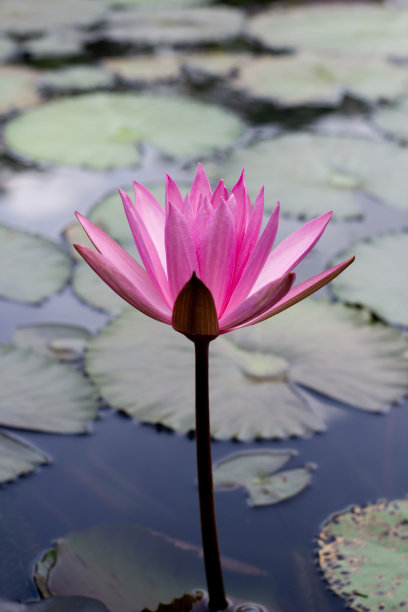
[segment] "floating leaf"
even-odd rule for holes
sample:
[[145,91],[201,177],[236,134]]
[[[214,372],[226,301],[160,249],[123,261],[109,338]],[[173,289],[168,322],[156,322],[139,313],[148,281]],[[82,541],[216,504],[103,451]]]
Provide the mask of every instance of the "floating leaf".
[[[156,610],[160,604],[169,604],[177,600],[177,610],[190,609],[192,602],[201,596],[196,590],[205,584],[204,567],[199,548],[176,541],[137,525],[106,525],[95,526],[82,532],[74,532],[57,541],[56,552],[50,551],[37,565],[35,572],[37,585],[43,595],[75,593],[97,598],[114,612],[132,612],[136,610]],[[225,560],[224,565],[227,590],[229,595],[262,602],[267,605],[271,601],[270,581],[256,568]]]
[[94,599],[78,596],[62,596],[60,597],[52,597],[41,601],[29,603],[20,603],[9,601],[0,601],[0,612],[73,612],[75,609],[75,612],[109,612],[106,606]]
[[98,406],[94,389],[85,376],[73,367],[35,353],[30,350],[22,349],[9,345],[0,347],[0,424],[9,427],[56,433],[79,433],[88,431],[88,422],[95,418]]
[[169,81],[177,79],[180,74],[180,66],[179,62],[174,55],[160,54],[162,55],[151,55],[131,57],[124,57],[112,58],[104,60],[103,64],[107,69],[127,82],[141,82],[164,81]]
[[0,113],[7,113],[14,110],[20,110],[37,104],[41,101],[36,89],[39,77],[37,72],[28,68],[5,66],[0,66],[0,80],[1,84],[0,93]]
[[241,67],[247,64],[251,56],[245,53],[231,53],[219,51],[218,52],[192,53],[186,56],[181,60],[184,67],[188,69],[188,74],[191,74],[191,71],[199,72],[212,77],[226,78],[230,76]]
[[374,123],[387,132],[400,139],[408,140],[408,124],[407,120],[408,114],[408,101],[404,101],[395,106],[385,107],[379,109],[373,116]]
[[[145,8],[157,10],[155,9],[159,8],[168,8],[169,4],[169,0],[110,0],[110,4],[114,5],[115,7],[128,8]],[[207,4],[211,3],[211,0],[171,0],[172,7],[192,6],[196,5]]]
[[361,508],[357,506],[352,509],[336,515],[323,527],[318,540],[320,566],[331,589],[346,601],[348,607],[358,611],[399,610],[408,605],[408,575],[407,571],[408,557],[408,500],[397,500],[389,502],[384,501]]
[[307,466],[303,468],[288,470],[274,474],[281,467],[296,453],[289,450],[264,450],[262,451],[247,451],[235,453],[216,463],[213,470],[215,488],[229,488],[244,487],[249,495],[249,504],[255,506],[275,504],[294,496],[301,492],[311,481],[311,468]]
[[129,305],[108,287],[93,271],[83,260],[75,266],[73,276],[72,283],[73,289],[77,296],[85,302],[100,310],[113,314],[120,314],[124,309],[128,309]]
[[30,348],[39,354],[55,357],[58,361],[67,362],[71,362],[80,359],[83,353],[85,346],[91,335],[85,328],[70,325],[46,324],[41,324],[25,325],[17,328],[14,333],[12,340],[15,345],[24,348]]
[[286,56],[261,57],[245,64],[241,69],[238,76],[233,83],[234,89],[243,90],[249,97],[283,106],[335,106],[341,103],[346,94],[361,99],[372,102],[396,98],[408,90],[408,75],[405,67],[391,64],[380,58],[321,57],[308,54],[297,54]]
[[31,59],[39,60],[48,59],[60,59],[70,58],[82,54],[85,43],[85,34],[82,30],[66,27],[62,27],[46,32],[42,37],[30,38],[24,42],[24,52],[29,55]]
[[254,198],[261,184],[266,184],[266,206],[270,211],[279,199],[284,213],[306,217],[314,217],[333,208],[336,218],[349,218],[361,216],[357,193],[362,190],[391,204],[404,209],[408,209],[408,175],[405,171],[408,164],[408,152],[393,144],[350,137],[326,136],[304,133],[286,135],[265,141],[234,152],[224,165],[217,166],[216,174],[222,176],[228,185],[235,177],[237,168],[245,167],[248,188]]
[[111,86],[113,82],[113,77],[100,66],[84,65],[44,72],[43,76],[40,84],[43,88],[60,92],[69,91],[75,91],[90,90],[98,88]]
[[16,49],[15,45],[8,37],[1,35],[0,36],[0,61],[5,61],[11,57],[14,53]]
[[408,24],[408,11],[394,7],[381,6],[359,3],[339,3],[332,5],[309,5],[283,9],[272,9],[259,13],[249,21],[248,31],[250,35],[271,49],[297,49],[321,52],[337,52],[342,55],[362,55],[367,56],[408,58],[408,41],[406,35]]
[[241,34],[244,23],[244,14],[237,9],[225,7],[208,7],[182,8],[172,7],[154,11],[150,10],[119,11],[111,18],[104,34],[107,39],[122,44],[134,44],[138,46],[147,46],[178,45],[219,43],[236,37]]
[[21,231],[14,230],[0,224],[0,259],[2,266],[2,273],[0,277],[0,296],[33,304],[39,303],[52,294],[62,289],[68,280],[70,273],[70,258],[52,242],[42,237]]
[[[222,439],[284,438],[293,435],[303,435],[322,430],[323,422],[308,408],[308,400],[293,387],[296,383],[330,397],[367,411],[385,411],[390,403],[401,398],[408,389],[408,361],[404,356],[408,346],[401,334],[380,324],[372,325],[367,313],[345,307],[309,300],[261,324],[230,333],[212,343],[210,364],[211,422],[213,438]],[[181,433],[186,433],[194,429],[193,347],[186,339],[167,326],[156,322],[133,310],[128,310],[103,329],[99,336],[90,341],[85,358],[87,371],[106,400],[114,407],[144,422],[160,423]]]
[[[2,483],[13,480],[19,476],[26,474],[34,470],[38,465],[50,462],[48,456],[20,439],[0,431],[0,483]],[[2,611],[2,604],[0,601],[0,612]]]
[[225,148],[242,134],[243,125],[237,118],[220,108],[185,98],[147,94],[94,93],[60,99],[26,113],[10,121],[6,127],[5,135],[8,145],[17,153],[37,160],[66,164],[83,165],[99,169],[137,164],[140,160],[138,145],[146,141],[166,154],[177,157],[196,157],[210,154],[218,148]]
[[332,290],[341,300],[351,303],[365,305],[381,318],[393,324],[408,326],[408,280],[407,275],[401,274],[401,268],[402,262],[406,262],[408,257],[408,232],[381,235],[359,242],[351,248],[356,257],[356,264],[350,272],[332,283]]

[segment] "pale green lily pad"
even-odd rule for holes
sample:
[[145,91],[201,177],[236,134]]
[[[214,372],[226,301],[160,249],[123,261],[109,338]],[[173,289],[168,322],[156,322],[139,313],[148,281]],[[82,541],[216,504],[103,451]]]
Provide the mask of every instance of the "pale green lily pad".
[[101,66],[84,65],[65,68],[58,70],[48,71],[43,74],[41,81],[40,86],[48,90],[61,91],[75,91],[92,90],[96,88],[108,87],[113,84],[113,77],[105,70]]
[[[93,527],[84,531],[71,533],[57,541],[56,551],[49,551],[36,567],[34,576],[42,596],[69,594],[73,593],[96,598],[116,612],[132,612],[136,610],[156,610],[160,604],[171,604],[175,599],[178,604],[176,609],[189,610],[192,603],[202,595],[195,590],[205,585],[204,566],[200,548],[176,541],[137,525],[112,525],[107,524]],[[254,600],[267,605],[271,602],[270,578],[256,568],[223,559],[227,592],[230,596]]]
[[32,304],[36,304],[41,302],[52,294],[62,289],[68,280],[71,266],[69,257],[52,242],[42,237],[21,231],[14,230],[0,224],[0,259],[2,266],[2,273],[0,279],[0,297],[21,301]]
[[84,31],[72,28],[62,27],[47,32],[39,38],[30,38],[24,42],[24,51],[33,59],[38,60],[61,59],[74,57],[82,54],[86,38]]
[[[388,410],[389,404],[404,396],[408,388],[408,362],[406,358],[407,344],[402,335],[380,324],[371,324],[367,313],[342,306],[308,300],[261,324],[230,333],[212,342],[210,356],[211,430],[214,438],[249,440],[256,438],[281,438],[311,434],[324,428],[322,421],[311,411],[308,397],[298,392],[297,384],[363,410],[378,412]],[[89,343],[85,357],[86,369],[102,395],[112,406],[143,422],[159,423],[183,434],[194,430],[194,372],[193,345],[169,326],[158,323],[135,311],[129,310],[122,314]]]
[[377,316],[389,322],[397,325],[408,326],[408,278],[406,274],[401,273],[408,259],[408,232],[381,235],[374,237],[369,240],[362,241],[353,246],[351,250],[356,257],[356,261],[347,274],[336,279],[331,286],[333,291],[341,300],[351,303],[364,305],[374,312]]
[[29,348],[35,351],[36,353],[53,357],[62,362],[70,362],[77,361],[81,358],[87,342],[92,335],[85,328],[69,325],[40,323],[36,324],[20,326],[14,332],[12,340],[15,345],[24,348]]
[[54,597],[44,600],[36,602],[21,603],[10,601],[0,601],[0,612],[73,612],[75,609],[75,612],[109,612],[106,606],[94,599],[77,596],[62,596],[60,597]]
[[203,53],[192,53],[181,59],[181,63],[187,76],[191,81],[200,83],[203,76],[211,79],[218,78],[216,79],[230,78],[251,60],[251,55],[247,53],[231,53],[223,51],[214,51]]
[[151,9],[155,10],[157,9],[168,8],[170,3],[172,7],[178,7],[211,4],[212,0],[171,0],[171,2],[168,0],[110,0],[110,4],[116,7],[125,8],[136,8]]
[[9,427],[56,433],[80,433],[88,431],[88,423],[95,418],[98,407],[95,391],[88,379],[80,372],[71,366],[35,353],[33,351],[8,345],[0,347],[0,424]]
[[118,12],[111,18],[104,34],[107,39],[122,44],[132,44],[151,47],[167,45],[180,45],[184,46],[190,44],[198,45],[223,42],[238,37],[242,32],[244,24],[244,14],[237,9],[225,7],[201,7],[187,8],[167,7],[156,11],[148,10],[140,10]]
[[75,293],[81,300],[95,308],[115,315],[130,307],[126,302],[110,289],[88,265],[83,260],[78,262],[74,269],[72,281],[72,286]]
[[408,58],[408,11],[392,7],[354,3],[339,3],[332,5],[309,5],[283,9],[274,8],[260,13],[249,20],[248,33],[268,47],[275,49],[297,49],[327,53],[334,52],[340,55],[366,56]]
[[385,107],[378,110],[373,116],[373,120],[376,125],[386,132],[387,132],[399,139],[408,140],[408,101],[405,100],[396,106]]
[[[32,446],[18,438],[0,431],[0,483],[11,481],[22,475],[33,471],[38,466],[49,462],[48,456]],[[2,604],[0,601],[0,612],[2,609]]]
[[41,101],[37,91],[37,87],[39,78],[37,71],[27,68],[8,66],[0,66],[0,80],[1,84],[0,93],[0,114],[7,113],[16,110],[21,110],[36,105]]
[[109,58],[102,62],[106,69],[128,82],[174,81],[180,76],[180,63],[175,55],[159,54],[161,55],[150,55],[130,57]]
[[40,161],[87,166],[99,169],[134,165],[140,162],[139,144],[145,142],[157,148],[162,152],[171,156],[184,158],[204,156],[231,145],[243,132],[243,125],[239,119],[222,109],[200,102],[181,97],[126,93],[96,93],[60,99],[26,113],[10,121],[5,130],[6,143],[15,153]]
[[290,498],[298,494],[311,482],[311,467],[307,466],[302,468],[287,470],[273,474],[290,460],[296,453],[290,450],[252,450],[235,453],[217,462],[213,467],[214,488],[230,488],[242,487],[246,489],[249,496],[248,503],[253,506],[259,506],[275,504]]
[[5,61],[7,60],[13,55],[16,50],[16,46],[15,45],[8,37],[0,35],[0,61]]
[[233,83],[233,87],[244,92],[250,97],[284,106],[335,106],[340,104],[346,94],[366,101],[391,100],[408,91],[408,74],[405,67],[391,64],[382,58],[337,57],[333,58],[302,53],[294,55],[284,56],[263,57],[253,60],[242,67]]
[[318,538],[320,566],[331,589],[346,601],[347,607],[359,611],[396,610],[403,609],[408,603],[408,499],[388,502],[384,501],[361,508],[357,506],[340,514],[336,514],[323,528]]
[[284,213],[304,217],[314,217],[331,209],[338,219],[360,217],[362,213],[358,200],[358,192],[363,191],[390,204],[403,209],[408,209],[408,172],[408,154],[406,150],[389,143],[351,137],[325,136],[307,133],[285,135],[235,151],[222,165],[218,165],[212,175],[223,178],[227,184],[232,183],[238,168],[245,167],[247,184],[250,195],[254,198],[261,185],[265,183],[265,201],[267,210],[271,210],[279,199]]

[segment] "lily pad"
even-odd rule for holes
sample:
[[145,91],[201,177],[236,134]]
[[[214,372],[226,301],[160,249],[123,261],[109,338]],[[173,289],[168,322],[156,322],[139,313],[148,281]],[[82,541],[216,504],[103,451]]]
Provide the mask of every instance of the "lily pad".
[[10,121],[6,127],[5,134],[6,141],[10,148],[18,154],[40,161],[87,166],[99,169],[137,164],[140,160],[139,145],[145,142],[174,157],[195,157],[208,155],[216,150],[230,146],[243,132],[243,125],[239,119],[222,109],[200,102],[181,97],[163,96],[149,94],[115,93],[95,93],[61,99],[26,113]]
[[14,333],[12,340],[15,345],[24,348],[29,348],[40,354],[55,357],[58,361],[65,362],[71,362],[79,360],[82,356],[85,346],[91,335],[85,328],[70,325],[46,324],[41,324],[25,325],[17,328]]
[[57,433],[80,433],[88,431],[88,423],[95,418],[98,407],[95,390],[85,376],[73,367],[35,353],[29,350],[8,345],[0,347],[0,425],[16,428]]
[[[26,474],[34,470],[39,464],[45,464],[49,462],[48,456],[32,446],[15,437],[0,431],[0,483],[2,483],[13,480],[19,476]],[[0,601],[0,612],[2,609],[2,604]]]
[[407,531],[408,519],[408,499],[388,502],[384,501],[361,508],[357,506],[340,514],[336,514],[323,528],[318,541],[320,566],[331,589],[346,601],[348,607],[357,611],[392,610],[403,609],[408,603],[408,535]]
[[358,192],[363,191],[390,204],[406,210],[408,206],[408,174],[404,171],[408,165],[408,151],[389,143],[350,137],[326,136],[304,133],[286,135],[262,142],[234,152],[223,165],[218,165],[215,174],[223,177],[227,184],[234,179],[237,167],[245,167],[249,192],[255,197],[260,185],[265,184],[266,196],[266,208],[270,210],[275,206],[276,200],[280,200],[286,213],[303,217],[314,217],[330,209],[334,209],[334,215],[339,219],[358,217],[362,215],[358,200]]
[[243,66],[247,64],[251,58],[250,54],[244,53],[232,53],[216,51],[203,53],[192,53],[186,56],[181,62],[190,75],[192,71],[202,73],[211,77],[227,78]]
[[37,91],[39,77],[37,72],[28,68],[9,66],[0,66],[0,80],[1,84],[0,93],[0,114],[4,114],[16,110],[24,109],[37,104],[41,101]]
[[41,302],[52,294],[62,289],[68,280],[70,273],[70,258],[52,242],[42,237],[21,231],[14,230],[0,224],[0,260],[2,264],[2,274],[0,278],[0,297],[21,301],[32,304],[36,304]]
[[[323,422],[311,411],[308,397],[296,388],[297,384],[339,401],[367,411],[382,412],[406,393],[408,386],[407,344],[402,335],[380,324],[372,324],[367,313],[342,306],[309,300],[259,325],[246,328],[219,338],[211,346],[210,367],[211,423],[213,437],[219,439],[283,438],[295,435],[305,435],[324,429]],[[102,395],[112,406],[143,422],[159,423],[182,433],[194,430],[194,384],[193,345],[169,327],[156,322],[133,310],[128,310],[102,330],[99,336],[90,341],[85,357],[86,369]]]
[[263,57],[255,59],[243,66],[233,84],[234,88],[245,92],[249,97],[283,106],[335,106],[340,104],[346,94],[358,99],[373,102],[392,99],[402,95],[408,90],[408,75],[405,67],[391,64],[380,58],[338,57],[333,58],[302,53],[288,56]]
[[110,87],[113,83],[113,77],[105,70],[101,66],[82,65],[62,69],[45,72],[41,80],[40,86],[48,90],[52,90],[58,92],[65,92],[91,90],[104,87]]
[[[176,541],[137,525],[112,525],[106,524],[93,527],[84,531],[71,533],[57,541],[56,551],[51,551],[36,565],[35,578],[39,589],[43,596],[54,594],[61,595],[73,593],[97,598],[114,612],[131,612],[135,610],[156,610],[160,604],[167,605],[177,600],[177,609],[188,610],[193,602],[203,595],[195,590],[205,585],[204,568],[200,548]],[[224,564],[227,591],[229,595],[262,602],[267,605],[271,600],[270,583],[260,570],[235,563],[236,571],[229,569],[228,559]]]
[[72,285],[74,291],[77,296],[86,303],[89,304],[95,308],[115,315],[120,313],[124,310],[131,307],[108,287],[93,271],[84,261],[80,261],[75,267],[73,272]]
[[30,38],[24,42],[24,51],[29,55],[31,59],[40,60],[44,60],[56,59],[60,60],[81,55],[86,41],[86,35],[82,30],[66,27],[61,27],[47,32],[42,36],[34,38]]
[[362,241],[353,246],[352,250],[356,257],[356,265],[344,278],[340,278],[332,283],[332,290],[341,300],[351,303],[365,305],[379,317],[390,323],[398,325],[408,326],[408,279],[406,275],[402,274],[399,265],[408,260],[408,232],[404,232],[376,236],[371,239]]
[[5,61],[9,59],[14,54],[16,50],[16,46],[15,45],[8,37],[1,35],[0,36],[0,61]]
[[271,505],[285,500],[298,494],[311,482],[311,467],[307,466],[302,468],[288,470],[273,474],[284,465],[296,452],[289,450],[265,450],[261,451],[250,451],[235,453],[216,463],[213,470],[215,488],[228,488],[245,487],[249,496],[248,504],[255,506]]
[[384,107],[378,110],[373,116],[373,120],[376,125],[386,132],[387,132],[399,139],[408,140],[408,101],[405,100],[399,104],[394,106]]
[[335,52],[341,55],[408,58],[408,11],[398,7],[371,5],[367,3],[339,3],[331,5],[318,4],[279,9],[275,8],[259,13],[249,21],[248,30],[249,34],[269,48],[276,50],[290,50],[297,49],[327,53]]
[[107,70],[118,76],[125,81],[133,83],[138,82],[169,81],[176,80],[180,75],[180,63],[174,55],[161,54],[159,55],[151,55],[131,57],[124,57],[105,59],[103,63]]
[[244,20],[244,14],[237,9],[225,7],[202,7],[186,8],[169,7],[158,10],[130,10],[118,12],[110,19],[109,24],[105,31],[105,37],[109,40],[122,44],[133,44],[138,47],[143,46],[152,47],[168,45],[185,46],[191,44],[196,45],[220,43],[239,36],[243,30]]
[[101,603],[94,599],[78,596],[63,596],[59,597],[54,597],[44,600],[36,602],[21,603],[10,601],[0,601],[0,612],[73,612],[75,609],[75,612],[109,612],[108,608]]

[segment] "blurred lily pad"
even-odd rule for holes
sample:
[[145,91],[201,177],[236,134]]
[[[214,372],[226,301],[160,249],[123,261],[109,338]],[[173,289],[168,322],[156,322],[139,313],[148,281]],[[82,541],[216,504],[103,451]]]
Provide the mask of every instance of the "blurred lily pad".
[[71,266],[69,258],[57,245],[42,237],[21,231],[15,230],[0,224],[0,260],[2,264],[2,273],[0,279],[0,297],[21,301],[32,304],[36,304],[41,302],[52,294],[62,289],[68,280]]
[[[213,437],[219,439],[283,438],[295,435],[305,435],[324,429],[323,423],[310,408],[309,396],[300,390],[296,384],[363,410],[378,412],[387,410],[390,403],[399,399],[406,393],[408,386],[407,344],[402,335],[380,324],[372,324],[367,313],[342,306],[309,300],[259,325],[246,328],[219,338],[212,344],[210,362],[211,424]],[[169,327],[149,319],[134,310],[127,310],[107,326],[88,345],[85,357],[86,369],[103,397],[114,407],[143,422],[159,423],[182,433],[194,430],[193,346]],[[248,411],[250,405],[257,408]]]
[[76,57],[82,54],[86,38],[85,32],[71,27],[59,27],[46,32],[41,36],[25,40],[23,45],[25,53],[29,55],[31,59],[37,60],[46,60],[55,59],[59,60]]
[[245,488],[249,496],[248,504],[255,506],[271,505],[285,500],[298,494],[311,482],[311,466],[288,470],[273,474],[289,461],[296,453],[290,450],[269,450],[257,451],[252,450],[235,453],[217,462],[214,466],[213,472],[215,488],[228,489],[239,487]]
[[374,113],[373,118],[374,123],[383,130],[391,134],[399,139],[408,140],[408,101],[405,100],[397,105],[380,108]]
[[242,67],[233,83],[234,88],[245,92],[248,97],[270,102],[282,106],[335,106],[340,104],[346,94],[365,101],[373,102],[395,98],[408,91],[408,74],[405,67],[391,64],[380,58],[332,57],[314,55],[302,53],[286,56],[263,57],[253,60]]
[[75,609],[75,612],[109,612],[108,608],[101,603],[94,599],[78,596],[63,596],[59,597],[54,597],[44,600],[36,602],[21,603],[10,601],[0,601],[0,612],[73,612]]
[[[39,464],[45,464],[49,462],[49,457],[29,444],[16,437],[0,431],[0,483],[7,482],[13,480],[19,476],[26,474],[34,470]],[[0,600],[0,612],[2,611],[2,603]]]
[[41,324],[24,325],[17,328],[14,333],[12,340],[15,345],[24,348],[29,348],[40,354],[55,357],[58,361],[65,362],[71,362],[79,360],[82,356],[85,346],[91,335],[85,328],[69,325],[53,324],[39,323]]
[[149,55],[130,57],[126,57],[110,58],[103,61],[103,65],[112,73],[125,81],[133,83],[136,82],[171,81],[176,80],[180,74],[180,67],[179,62],[174,55],[161,54],[159,55]]
[[72,281],[72,286],[75,293],[80,299],[98,309],[115,315],[130,307],[127,303],[111,290],[107,286],[84,261],[79,261],[74,269]]
[[41,101],[37,91],[38,80],[39,80],[38,72],[32,69],[12,66],[0,66],[0,80],[1,84],[0,93],[0,114],[5,114],[11,111],[24,109],[28,107],[36,105]]
[[408,151],[389,143],[351,137],[325,136],[307,133],[285,135],[269,140],[262,141],[252,146],[234,152],[213,174],[223,178],[227,184],[231,183],[238,167],[246,167],[247,187],[254,198],[261,184],[265,184],[267,209],[271,210],[279,198],[284,213],[305,217],[314,217],[332,208],[336,217],[340,219],[358,217],[362,215],[358,200],[358,192],[363,191],[390,204],[403,209],[408,209],[408,175],[405,171],[408,164]]
[[[114,612],[131,612],[135,610],[156,610],[160,604],[164,605],[175,604],[177,610],[189,610],[193,602],[203,596],[197,589],[205,584],[203,563],[200,548],[176,541],[138,525],[112,525],[106,524],[93,527],[84,531],[71,533],[57,541],[56,550],[48,552],[36,566],[35,577],[38,588],[43,596],[75,593],[97,598]],[[259,601],[267,605],[271,603],[270,581],[260,569],[224,559],[226,585],[229,594],[236,597]]]
[[337,280],[331,285],[333,291],[341,300],[351,303],[364,305],[373,311],[376,315],[390,323],[406,326],[408,325],[408,276],[400,273],[402,262],[406,262],[408,258],[408,231],[377,236],[360,242],[353,246],[352,250],[356,257],[356,264],[350,272]]
[[241,34],[244,26],[244,14],[236,8],[219,7],[167,8],[151,10],[118,11],[110,20],[104,34],[107,40],[113,41],[121,44],[133,44],[139,47],[153,47],[167,45],[185,46],[190,44],[199,45],[213,43],[218,43],[235,38]]
[[5,61],[9,59],[13,55],[16,50],[16,47],[14,43],[11,39],[5,36],[1,35],[0,36],[0,61]]
[[371,5],[367,3],[338,3],[331,5],[318,4],[279,9],[273,8],[259,13],[249,20],[248,33],[269,48],[276,50],[291,50],[296,49],[320,52],[335,52],[341,55],[362,55],[366,56],[408,58],[408,10],[391,6]]
[[73,367],[29,350],[9,345],[0,347],[0,425],[16,428],[57,433],[82,433],[88,431],[88,423],[96,417],[98,406],[95,390],[92,385],[84,375]]
[[168,155],[181,158],[203,156],[230,145],[243,133],[243,125],[239,119],[220,108],[185,98],[147,94],[96,93],[64,98],[30,111],[10,121],[5,130],[6,143],[15,153],[37,160],[64,164],[83,165],[99,169],[137,164],[140,160],[139,145],[145,141]]
[[113,76],[109,74],[106,70],[99,66],[85,65],[81,65],[45,72],[42,77],[40,85],[42,88],[58,92],[66,92],[91,90],[104,87],[110,87],[113,83]]
[[408,561],[408,499],[388,502],[384,501],[361,508],[357,506],[336,515],[323,527],[318,540],[320,566],[331,589],[346,601],[347,607],[359,611],[395,610],[404,608],[408,601],[407,565]]
[[183,65],[187,70],[187,74],[191,75],[192,72],[199,72],[209,76],[223,78],[231,76],[235,72],[243,66],[247,64],[251,58],[250,54],[244,53],[231,53],[220,51],[212,51],[204,53],[192,53],[185,56],[181,61]]

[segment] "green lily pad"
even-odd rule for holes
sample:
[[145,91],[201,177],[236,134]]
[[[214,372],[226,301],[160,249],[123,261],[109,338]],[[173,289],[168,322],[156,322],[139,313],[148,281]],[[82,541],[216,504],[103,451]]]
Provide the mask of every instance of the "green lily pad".
[[338,57],[332,58],[302,53],[288,56],[263,57],[255,59],[243,66],[233,84],[234,89],[242,90],[250,97],[284,106],[335,106],[340,104],[346,94],[367,101],[389,100],[400,96],[408,90],[408,75],[405,67],[391,64],[381,58]]
[[75,609],[75,612],[110,612],[102,603],[90,598],[77,596],[62,596],[49,598],[41,601],[29,603],[21,603],[10,601],[0,601],[0,612],[73,612]]
[[67,58],[71,58],[82,54],[84,45],[86,41],[86,35],[82,30],[66,27],[61,27],[47,32],[40,37],[30,38],[24,42],[24,51],[29,55],[31,59],[40,60],[44,60],[56,59],[61,60]]
[[120,57],[107,59],[103,61],[103,65],[111,72],[127,82],[142,82],[165,81],[172,81],[177,79],[180,75],[180,63],[174,55],[161,54],[159,55],[151,55],[131,57]]
[[13,55],[16,50],[15,44],[7,37],[2,35],[0,35],[0,61],[5,61],[9,59]]
[[68,280],[70,273],[70,258],[52,242],[42,237],[21,231],[14,230],[0,224],[0,260],[2,264],[2,274],[0,278],[0,297],[21,301],[32,304],[36,304],[41,302],[52,294],[62,289]]
[[254,450],[235,453],[219,461],[213,466],[214,488],[230,488],[243,487],[247,490],[249,497],[248,504],[255,506],[271,505],[285,500],[298,494],[311,482],[311,467],[307,466],[302,468],[287,470],[274,474],[281,467],[296,453],[290,450],[283,450],[277,451],[271,450],[255,451]]
[[397,105],[388,107],[384,107],[378,110],[373,116],[373,120],[376,125],[386,132],[387,132],[399,139],[408,140],[408,124],[407,120],[408,116],[408,103],[406,100]]
[[107,39],[122,44],[132,44],[151,47],[166,45],[181,45],[219,43],[235,38],[242,33],[244,22],[244,14],[237,9],[225,7],[202,7],[186,8],[169,7],[154,11],[150,10],[119,11],[111,18],[104,34]]
[[75,293],[81,300],[97,309],[116,315],[120,313],[124,310],[130,308],[129,304],[122,299],[107,286],[84,261],[79,261],[74,269],[72,281],[72,287]]
[[[116,612],[132,612],[136,610],[156,610],[160,604],[168,605],[175,601],[179,610],[188,610],[193,602],[201,597],[201,593],[195,590],[205,585],[204,568],[199,548],[176,541],[137,525],[112,525],[107,524],[93,527],[84,531],[71,533],[57,541],[56,551],[51,551],[36,565],[35,578],[42,596],[69,594],[73,593],[96,598]],[[226,587],[229,595],[262,602],[267,605],[271,600],[270,582],[261,570],[235,563],[235,571],[230,569],[230,562],[224,561]]]
[[[158,8],[168,8],[169,4],[169,0],[110,0],[110,4],[116,7],[125,8],[136,8],[151,9],[155,10]],[[178,7],[200,5],[210,4],[212,0],[171,0],[171,7]]]
[[366,306],[378,316],[390,323],[398,325],[408,326],[408,280],[406,275],[401,274],[401,270],[398,266],[407,261],[408,255],[408,232],[402,232],[378,236],[360,242],[353,246],[352,250],[356,257],[356,263],[350,273],[341,277],[332,284],[332,290],[340,299],[347,302]]
[[274,138],[234,152],[213,174],[224,178],[227,184],[232,181],[238,168],[245,167],[248,190],[254,198],[261,184],[265,184],[267,209],[271,210],[279,199],[284,213],[305,217],[314,217],[332,208],[337,219],[358,217],[362,215],[358,200],[358,191],[363,191],[390,204],[406,210],[408,206],[408,175],[405,170],[408,165],[408,151],[389,143],[350,137],[327,136],[305,133],[296,133]]
[[248,53],[231,53],[219,51],[203,53],[192,53],[186,56],[182,60],[182,64],[189,71],[194,71],[202,73],[211,77],[227,78],[242,67],[248,63],[251,57]]
[[319,558],[320,566],[331,589],[346,601],[347,607],[357,611],[398,610],[408,605],[408,499],[388,502],[384,501],[361,508],[356,507],[334,516],[323,528],[319,536]]
[[6,141],[10,148],[18,154],[40,161],[87,166],[99,169],[137,164],[141,160],[138,146],[143,142],[149,143],[167,155],[184,158],[204,156],[230,145],[243,133],[243,126],[239,119],[220,108],[181,97],[163,96],[149,94],[117,93],[96,93],[60,99],[26,113],[10,121],[6,127],[5,134]]
[[[249,327],[219,338],[211,345],[210,358],[211,425],[213,438],[249,440],[256,438],[282,438],[309,434],[324,429],[323,422],[311,411],[308,397],[296,388],[297,384],[363,410],[378,412],[387,410],[390,403],[403,397],[408,387],[408,362],[406,358],[407,344],[402,335],[380,324],[372,324],[367,313],[342,306],[309,300],[259,325]],[[89,342],[85,357],[86,369],[102,395],[112,406],[143,422],[159,423],[182,433],[194,430],[194,382],[193,345],[170,327],[156,322],[133,310],[127,310],[102,330],[99,336]],[[255,406],[254,410],[248,411],[248,406]]]
[[339,3],[332,5],[310,5],[279,9],[275,8],[259,13],[249,21],[248,30],[250,35],[271,49],[297,49],[327,53],[335,52],[341,55],[408,58],[408,42],[406,34],[408,27],[408,11],[394,7],[381,6],[359,3]]
[[102,67],[89,65],[82,65],[62,69],[44,72],[40,85],[45,89],[60,92],[69,91],[77,91],[92,90],[98,88],[111,86],[113,83],[113,77],[105,70]]
[[41,324],[25,325],[17,328],[14,333],[12,340],[15,345],[22,348],[29,348],[35,351],[36,353],[53,357],[62,362],[71,362],[79,360],[81,358],[87,342],[92,335],[84,328],[70,325],[46,324]]
[[[13,480],[19,476],[26,474],[34,470],[39,464],[45,464],[49,462],[48,456],[32,446],[15,437],[0,431],[0,483],[2,483]],[[0,612],[2,609],[2,604],[0,601]]]
[[9,66],[0,66],[0,80],[1,84],[0,93],[0,114],[7,113],[16,110],[21,110],[36,105],[40,102],[40,98],[37,92],[37,88],[39,77],[37,72],[28,68]]
[[0,425],[9,427],[56,433],[80,433],[88,431],[88,423],[95,418],[98,407],[95,392],[91,384],[83,374],[71,366],[35,353],[33,351],[8,345],[0,347]]

